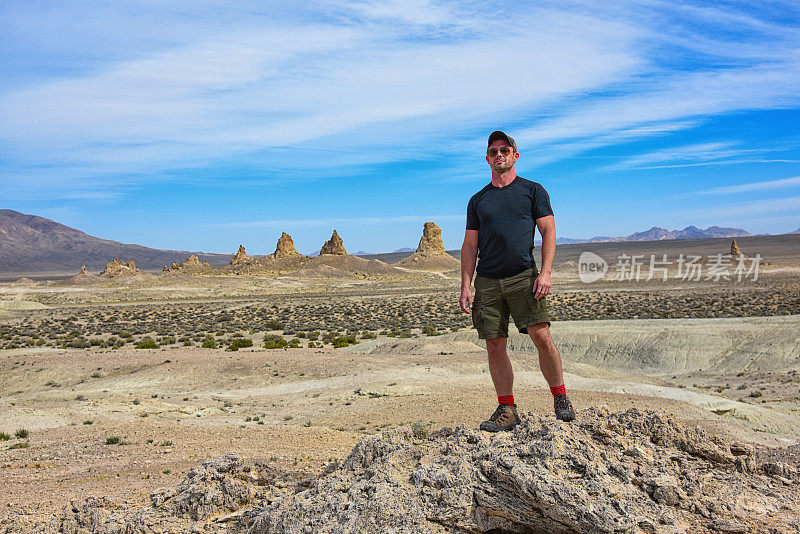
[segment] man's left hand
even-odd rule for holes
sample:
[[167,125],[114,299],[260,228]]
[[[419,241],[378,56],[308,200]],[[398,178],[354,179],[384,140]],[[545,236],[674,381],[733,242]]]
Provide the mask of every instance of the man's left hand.
[[537,300],[541,298],[550,293],[551,285],[551,278],[549,273],[541,272],[534,281],[533,286],[533,292],[534,296]]

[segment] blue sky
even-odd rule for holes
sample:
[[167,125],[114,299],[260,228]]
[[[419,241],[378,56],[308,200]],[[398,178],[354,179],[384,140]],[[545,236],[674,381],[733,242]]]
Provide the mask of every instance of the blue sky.
[[434,220],[441,226],[447,248],[460,248],[467,199],[490,180],[484,155],[487,133],[500,128],[516,138],[521,153],[516,172],[543,184],[550,194],[560,238],[623,235],[657,226],[671,229],[715,225],[739,227],[754,233],[783,233],[800,228],[800,4],[793,0],[768,2],[596,1],[523,2],[322,1],[295,8],[296,3],[202,1],[50,2],[3,0],[0,13],[0,206],[50,218],[101,237],[160,248],[232,252],[242,243],[251,254],[271,253],[282,230],[291,233],[300,252],[311,253],[337,228],[348,250],[387,251],[417,244],[423,221]]

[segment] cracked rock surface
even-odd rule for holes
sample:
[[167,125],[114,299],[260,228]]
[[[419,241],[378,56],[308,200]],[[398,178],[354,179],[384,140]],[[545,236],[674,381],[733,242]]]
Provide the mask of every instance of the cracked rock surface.
[[580,411],[577,422],[566,423],[528,414],[513,432],[493,434],[461,427],[428,433],[422,425],[409,425],[384,431],[361,440],[346,459],[331,464],[314,482],[277,474],[258,465],[246,466],[231,454],[194,468],[176,488],[152,492],[150,505],[124,511],[98,500],[70,504],[49,526],[51,532],[248,532],[252,534],[279,532],[446,532],[450,533],[685,532],[800,532],[800,501],[797,468],[777,462],[758,462],[744,443],[728,443],[657,412],[632,409],[612,414],[600,407]]

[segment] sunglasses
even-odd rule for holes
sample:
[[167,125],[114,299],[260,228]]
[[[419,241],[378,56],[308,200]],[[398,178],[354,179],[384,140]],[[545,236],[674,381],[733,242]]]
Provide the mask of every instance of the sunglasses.
[[489,148],[487,151],[487,155],[490,157],[495,157],[499,153],[503,156],[509,156],[512,152],[512,148],[505,146],[506,147],[494,148]]

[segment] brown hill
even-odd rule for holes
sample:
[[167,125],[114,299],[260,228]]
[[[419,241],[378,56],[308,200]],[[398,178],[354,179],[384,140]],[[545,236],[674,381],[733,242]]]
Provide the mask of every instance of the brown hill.
[[160,250],[133,244],[126,244],[92,236],[78,230],[42,217],[24,214],[3,208],[0,212],[0,273],[75,272],[83,264],[89,269],[98,271],[104,268],[109,258],[122,257],[135,261],[141,269],[156,270],[193,254],[216,265],[224,265],[231,256],[222,254],[206,254],[187,251]]

